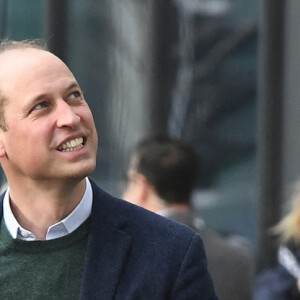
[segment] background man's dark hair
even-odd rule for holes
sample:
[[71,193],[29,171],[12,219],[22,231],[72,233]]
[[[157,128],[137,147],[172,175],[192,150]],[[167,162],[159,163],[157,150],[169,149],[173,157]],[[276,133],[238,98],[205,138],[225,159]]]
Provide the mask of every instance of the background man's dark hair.
[[198,161],[197,156],[193,148],[183,141],[165,136],[155,136],[143,140],[137,145],[134,157],[132,163],[132,168],[141,174],[145,176],[148,181],[153,185],[160,198],[169,203],[183,203],[188,204],[196,181],[198,168]]

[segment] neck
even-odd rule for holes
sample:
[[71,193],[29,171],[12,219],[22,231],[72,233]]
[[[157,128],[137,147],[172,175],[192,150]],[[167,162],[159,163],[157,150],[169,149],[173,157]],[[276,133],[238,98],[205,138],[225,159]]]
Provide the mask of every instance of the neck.
[[187,204],[182,204],[174,203],[170,204],[168,203],[164,200],[160,198],[156,192],[153,192],[148,195],[147,201],[145,201],[145,205],[144,206],[148,209],[156,213],[163,210],[167,209],[171,209],[178,212],[185,212],[189,210],[189,205]]
[[85,191],[86,185],[85,179],[78,182],[70,181],[59,182],[59,184],[50,182],[46,185],[41,184],[37,185],[10,186],[10,205],[15,218],[22,227],[30,231],[38,238],[44,240],[46,237],[47,231],[50,226],[60,221],[71,213],[79,203],[83,196]]
[[189,206],[187,204],[183,204],[173,203],[174,204],[170,204],[165,207],[167,209],[169,208],[177,212],[185,212],[189,210]]

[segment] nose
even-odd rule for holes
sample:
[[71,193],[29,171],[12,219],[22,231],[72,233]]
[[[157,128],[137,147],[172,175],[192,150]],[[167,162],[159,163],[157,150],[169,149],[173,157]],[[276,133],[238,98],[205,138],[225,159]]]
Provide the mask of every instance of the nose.
[[73,107],[72,107],[67,103],[63,100],[61,100],[57,102],[56,113],[56,123],[57,127],[61,128],[62,127],[73,127],[77,126],[80,122],[81,118],[75,112]]

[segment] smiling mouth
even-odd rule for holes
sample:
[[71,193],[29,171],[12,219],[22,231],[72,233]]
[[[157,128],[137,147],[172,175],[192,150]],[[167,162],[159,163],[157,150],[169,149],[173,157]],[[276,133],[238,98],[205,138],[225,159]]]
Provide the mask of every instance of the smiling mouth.
[[59,151],[64,152],[68,152],[77,151],[81,149],[84,145],[84,139],[83,137],[80,137],[70,140],[63,144],[58,148]]

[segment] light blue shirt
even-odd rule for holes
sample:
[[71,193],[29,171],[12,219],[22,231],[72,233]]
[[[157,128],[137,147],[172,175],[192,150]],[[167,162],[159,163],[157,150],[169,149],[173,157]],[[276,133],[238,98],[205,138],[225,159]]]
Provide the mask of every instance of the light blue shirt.
[[[91,213],[93,197],[92,190],[90,182],[88,178],[86,178],[86,189],[82,199],[73,211],[65,218],[59,222],[50,226],[48,229],[46,236],[46,240],[55,239],[67,235],[75,230],[89,217]],[[20,226],[13,214],[10,206],[9,195],[9,186],[4,196],[3,205],[3,215],[4,221],[9,232],[14,239],[19,239],[29,241],[34,241],[38,239],[34,234]]]

